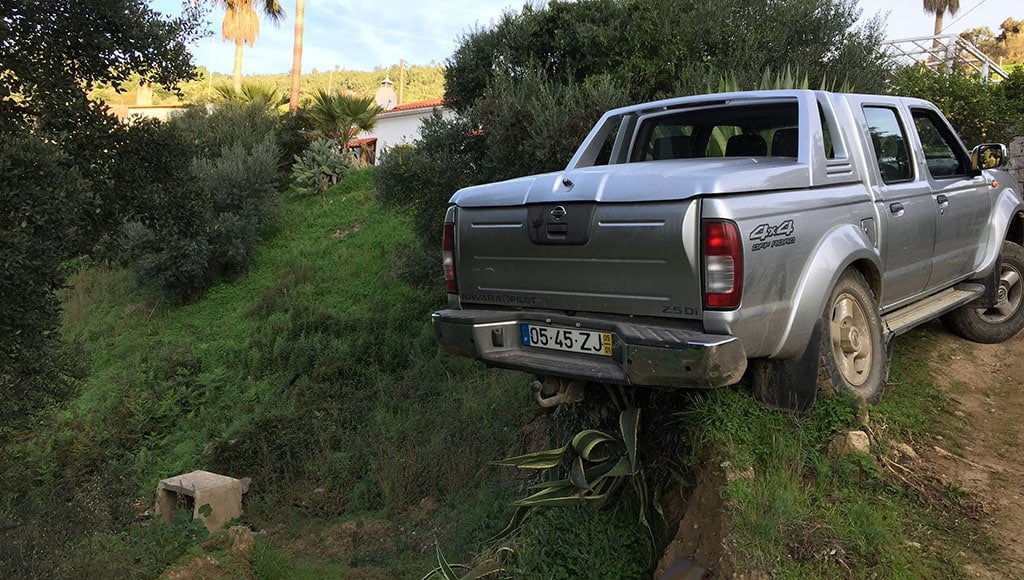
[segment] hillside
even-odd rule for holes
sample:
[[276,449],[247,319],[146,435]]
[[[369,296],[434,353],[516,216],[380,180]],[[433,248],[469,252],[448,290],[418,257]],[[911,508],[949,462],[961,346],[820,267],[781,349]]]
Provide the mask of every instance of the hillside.
[[[300,77],[300,90],[303,98],[308,99],[318,90],[332,92],[351,91],[361,96],[372,96],[387,76],[394,82],[394,91],[399,92],[400,71],[398,64],[369,71],[340,69],[328,71],[314,70]],[[217,100],[216,86],[231,86],[233,76],[229,74],[209,73],[203,66],[196,70],[197,78],[179,84],[180,95],[165,87],[154,87],[152,98],[154,105],[168,105],[202,103]],[[444,74],[442,66],[432,63],[428,65],[407,65],[404,77],[405,85],[401,98],[403,103],[440,98],[444,95]],[[118,92],[106,85],[97,86],[90,94],[91,98],[104,101],[109,105],[135,105],[139,78],[135,77],[125,84],[126,91]],[[275,74],[271,75],[245,75],[242,83],[253,83],[278,89],[278,95],[288,96],[290,88],[290,74]]]
[[[674,563],[699,563],[721,573],[759,571],[777,577],[960,577],[966,570],[1011,571],[1018,553],[1000,547],[1009,531],[990,522],[983,508],[993,490],[901,456],[900,444],[909,443],[928,458],[932,447],[969,455],[973,415],[958,414],[957,398],[977,404],[976,387],[995,400],[1007,391],[966,385],[978,369],[958,368],[950,384],[934,381],[932,366],[950,357],[973,358],[973,351],[929,327],[898,344],[890,385],[880,405],[866,413],[845,399],[824,400],[807,416],[788,416],[756,404],[743,386],[702,393],[590,389],[584,403],[541,412],[531,404],[526,375],[489,369],[439,352],[429,329],[429,312],[444,302],[435,256],[418,248],[403,211],[377,203],[371,170],[355,173],[322,196],[282,199],[277,225],[265,233],[248,273],[213,287],[200,301],[174,307],[137,291],[127,273],[103,264],[78,264],[62,297],[67,356],[79,361],[72,400],[44,414],[4,450],[3,488],[21,490],[0,505],[0,577],[154,577],[173,569],[186,576],[420,578],[437,565],[439,550],[450,562],[466,562],[499,546],[508,577],[643,577]],[[486,542],[508,523],[513,501],[546,476],[489,465],[502,457],[558,447],[583,428],[619,429],[612,399],[641,409],[640,454],[644,472],[601,509],[551,508],[535,512],[517,532],[496,545]],[[185,519],[168,526],[155,524],[151,511],[157,480],[200,468],[253,481],[240,522],[249,543],[207,534]],[[845,455],[829,451],[829,441],[838,433],[860,427],[872,436],[870,453]],[[997,455],[1008,453],[1020,435],[997,433]]]

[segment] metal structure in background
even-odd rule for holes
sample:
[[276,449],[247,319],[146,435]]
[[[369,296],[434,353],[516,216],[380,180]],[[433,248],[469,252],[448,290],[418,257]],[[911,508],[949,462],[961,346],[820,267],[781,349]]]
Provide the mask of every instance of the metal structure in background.
[[930,68],[951,72],[956,69],[978,72],[983,80],[998,81],[1008,78],[1008,72],[973,44],[958,35],[940,35],[887,41],[882,46],[882,50],[893,59],[904,62],[924,64]]

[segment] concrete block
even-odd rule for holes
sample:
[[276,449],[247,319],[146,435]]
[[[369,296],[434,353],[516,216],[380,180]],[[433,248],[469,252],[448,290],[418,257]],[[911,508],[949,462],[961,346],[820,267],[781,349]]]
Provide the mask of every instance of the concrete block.
[[242,497],[248,490],[250,482],[249,478],[239,479],[200,470],[162,480],[158,483],[155,513],[163,522],[170,522],[178,510],[184,509],[192,513],[192,518],[201,520],[210,532],[218,531],[226,522],[242,515]]

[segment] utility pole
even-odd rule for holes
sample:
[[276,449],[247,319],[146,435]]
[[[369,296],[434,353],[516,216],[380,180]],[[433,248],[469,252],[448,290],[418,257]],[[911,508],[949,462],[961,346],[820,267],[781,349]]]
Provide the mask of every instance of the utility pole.
[[397,104],[402,104],[404,101],[405,70],[404,59],[400,59],[399,83],[398,100]]

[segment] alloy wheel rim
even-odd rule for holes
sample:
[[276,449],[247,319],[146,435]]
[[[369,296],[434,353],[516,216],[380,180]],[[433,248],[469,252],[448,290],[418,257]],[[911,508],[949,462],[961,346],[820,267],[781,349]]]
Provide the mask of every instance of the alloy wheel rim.
[[980,308],[976,309],[980,318],[991,325],[1000,324],[1007,321],[1019,311],[1024,297],[1024,283],[1021,279],[1021,274],[1019,270],[1011,265],[1003,264],[996,296],[997,300],[996,304],[989,308]]
[[830,333],[834,360],[841,375],[851,386],[860,386],[866,382],[870,373],[874,348],[871,337],[871,332],[866,313],[861,305],[852,295],[845,293],[837,297],[831,310]]

